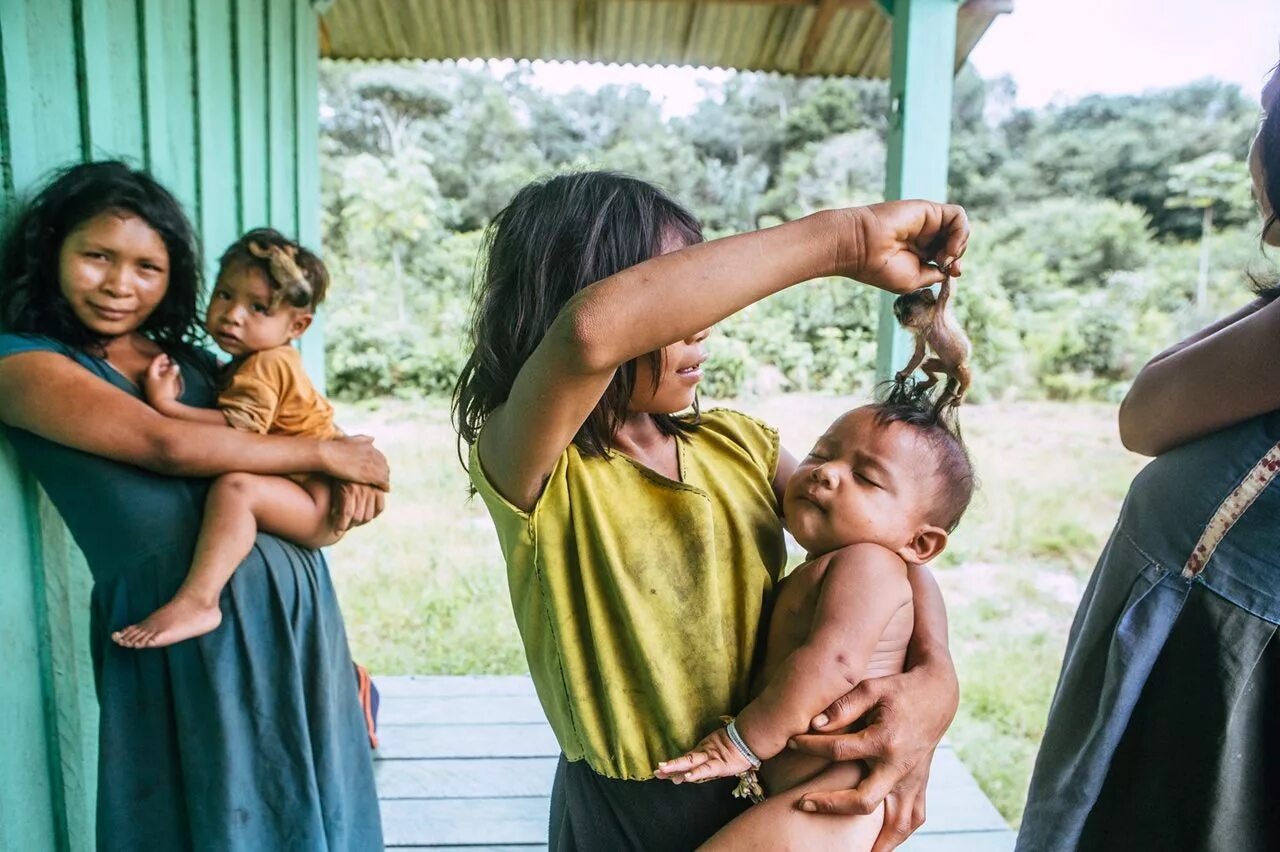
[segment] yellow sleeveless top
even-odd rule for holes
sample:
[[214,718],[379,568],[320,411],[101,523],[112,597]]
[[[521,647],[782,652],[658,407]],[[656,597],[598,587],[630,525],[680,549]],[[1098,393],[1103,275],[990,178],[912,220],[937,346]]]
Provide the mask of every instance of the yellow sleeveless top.
[[669,480],[618,452],[607,458],[584,458],[573,445],[560,457],[536,506],[527,514],[509,503],[487,481],[475,446],[470,451],[470,477],[493,517],[506,563],[515,616],[539,699],[568,760],[585,760],[598,773],[611,778],[649,779],[658,761],[681,754],[746,703],[762,613],[785,564],[785,547],[773,485],[779,446],[777,431],[737,411],[715,410],[704,414],[699,429],[678,442],[680,482]]

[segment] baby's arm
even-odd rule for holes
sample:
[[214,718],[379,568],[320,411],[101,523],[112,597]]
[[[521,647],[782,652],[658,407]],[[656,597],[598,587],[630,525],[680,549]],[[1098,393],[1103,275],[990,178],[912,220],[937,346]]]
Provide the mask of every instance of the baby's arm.
[[228,422],[219,410],[189,406],[179,401],[182,385],[181,375],[179,365],[167,355],[163,354],[153,359],[148,368],[143,384],[147,400],[152,407],[165,416],[183,420],[226,426]]
[[[903,607],[911,605],[911,590],[903,562],[896,554],[878,545],[860,544],[847,547],[832,555],[823,580],[813,626],[806,641],[786,658],[759,696],[736,717],[735,728],[750,750],[762,761],[781,753],[790,737],[807,731],[814,716],[862,681],[868,663],[892,617]],[[699,781],[738,774],[750,767],[747,760],[732,743],[725,728],[712,733],[688,754],[659,765],[658,777],[682,781]]]

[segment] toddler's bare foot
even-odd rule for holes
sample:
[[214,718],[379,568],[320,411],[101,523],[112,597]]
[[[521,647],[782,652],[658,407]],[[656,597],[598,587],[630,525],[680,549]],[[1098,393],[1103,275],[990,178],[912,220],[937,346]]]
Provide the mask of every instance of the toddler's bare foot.
[[189,598],[179,596],[158,609],[139,623],[115,632],[110,636],[117,644],[127,648],[148,648],[163,647],[208,633],[217,628],[221,621],[221,612],[217,604],[208,606]]

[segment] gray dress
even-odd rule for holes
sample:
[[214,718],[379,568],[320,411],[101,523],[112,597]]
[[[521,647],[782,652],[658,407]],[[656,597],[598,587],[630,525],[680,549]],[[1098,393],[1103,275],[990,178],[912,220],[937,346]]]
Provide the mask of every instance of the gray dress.
[[1241,423],[1163,454],[1138,474],[1077,612],[1033,775],[1017,846],[1018,852],[1157,850],[1164,852],[1259,852],[1280,848],[1280,551],[1280,412]]
[[[110,632],[140,620],[171,597],[188,571],[209,481],[162,476],[57,444],[19,429],[6,431],[21,460],[46,490],[86,557],[94,579],[90,633],[100,717],[97,835],[99,850],[235,850],[381,850],[382,836],[369,747],[341,614],[323,555],[262,534],[221,595],[222,625],[212,633],[159,650],[128,650],[111,643]],[[128,394],[140,396],[138,389],[103,361],[45,337],[5,334],[0,335],[0,357],[31,350],[57,351]],[[210,359],[182,360],[185,404],[209,407],[215,399],[215,363]]]

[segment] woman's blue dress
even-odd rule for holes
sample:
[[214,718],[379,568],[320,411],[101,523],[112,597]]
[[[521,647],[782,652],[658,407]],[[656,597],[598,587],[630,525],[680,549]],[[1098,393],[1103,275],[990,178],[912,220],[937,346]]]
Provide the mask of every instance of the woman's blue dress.
[[[90,633],[100,717],[97,828],[98,850],[243,852],[383,849],[369,745],[339,605],[322,554],[261,534],[252,553],[243,561],[221,596],[222,624],[212,633],[159,650],[129,650],[114,645],[108,634],[141,619],[170,598],[188,573],[209,481],[163,476],[57,444],[12,427],[6,431],[22,462],[43,486],[85,555],[94,579]],[[126,393],[141,398],[140,391],[102,360],[43,337],[2,334],[0,357],[33,350],[60,352]],[[215,401],[214,363],[182,361],[185,404],[208,407]]]
[[1080,852],[1151,849],[1166,852],[1251,852],[1280,848],[1280,564],[1280,413],[1259,417],[1182,446],[1155,459],[1137,476],[1078,610],[1035,767],[1017,845],[1018,852]]

